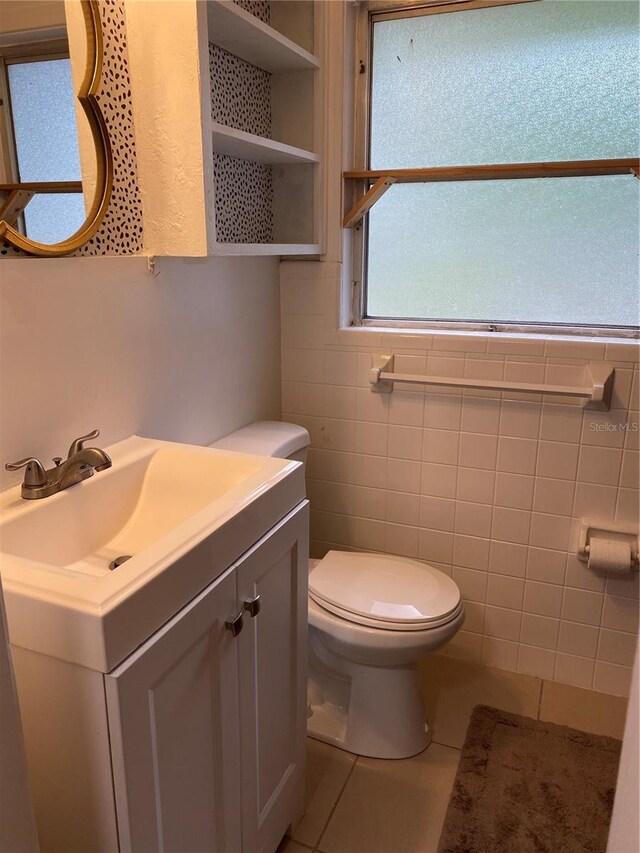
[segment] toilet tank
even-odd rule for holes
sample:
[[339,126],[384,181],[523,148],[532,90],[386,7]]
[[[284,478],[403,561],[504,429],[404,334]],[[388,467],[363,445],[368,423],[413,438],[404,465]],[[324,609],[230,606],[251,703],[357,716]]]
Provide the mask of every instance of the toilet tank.
[[310,442],[309,432],[304,428],[293,424],[271,421],[263,421],[253,423],[229,434],[210,445],[213,448],[287,459],[306,462],[307,448]]

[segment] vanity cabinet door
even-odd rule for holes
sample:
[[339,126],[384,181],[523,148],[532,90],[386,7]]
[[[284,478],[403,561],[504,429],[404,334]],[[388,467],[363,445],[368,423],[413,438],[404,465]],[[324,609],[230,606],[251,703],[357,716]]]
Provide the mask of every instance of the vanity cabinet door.
[[234,637],[224,623],[238,613],[235,572],[231,569],[204,591],[111,674],[105,676],[120,849],[137,853],[186,853],[190,851],[233,853],[240,850],[240,795],[237,670],[239,637]]
[[286,518],[236,565],[238,597],[245,614],[244,627],[239,639],[240,717],[242,761],[242,853],[273,853],[289,825],[301,816],[303,807],[306,740],[308,506],[306,502]]

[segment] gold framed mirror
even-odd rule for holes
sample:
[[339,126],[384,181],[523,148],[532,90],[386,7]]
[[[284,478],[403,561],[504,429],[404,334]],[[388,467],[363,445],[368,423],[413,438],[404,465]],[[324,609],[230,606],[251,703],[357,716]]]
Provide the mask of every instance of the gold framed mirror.
[[[52,0],[19,0],[18,28],[4,12],[10,4],[3,2],[3,16],[7,22],[0,33],[0,88],[2,92],[2,119],[0,126],[0,240],[34,256],[49,257],[68,255],[83,246],[98,230],[108,206],[113,186],[113,162],[107,127],[96,96],[102,75],[103,41],[98,0]],[[78,76],[79,84],[74,86],[73,77]]]

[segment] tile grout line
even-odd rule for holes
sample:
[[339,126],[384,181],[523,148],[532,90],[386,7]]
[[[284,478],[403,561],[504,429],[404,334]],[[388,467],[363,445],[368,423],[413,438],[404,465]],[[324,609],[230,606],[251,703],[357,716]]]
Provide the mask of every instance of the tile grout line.
[[540,716],[542,703],[542,699],[544,687],[544,679],[540,679],[540,690],[538,700],[537,714],[536,719],[540,721]]
[[[527,595],[527,584],[529,580],[529,564],[532,547],[531,541],[534,515],[536,511],[536,498],[540,478],[538,474],[538,465],[540,454],[540,448],[542,440],[542,429],[544,406],[544,393],[539,403],[537,433],[535,438],[536,444],[532,474],[533,484],[531,499],[531,507],[529,513],[528,533],[526,546],[527,550],[525,565],[525,573],[523,589],[522,608],[516,662],[516,668],[519,672],[520,659],[523,642],[523,628],[525,620],[525,602]],[[557,659],[557,648],[559,637],[559,630],[560,620],[558,620],[558,632],[555,640],[552,676],[554,678]],[[542,678],[538,706],[538,720],[541,702],[542,690]],[[574,495],[572,501],[572,509],[575,496],[575,482],[574,484]],[[566,564],[567,560],[565,556],[565,579],[566,577]],[[546,379],[546,360],[544,374]],[[561,600],[564,595],[564,589],[561,595]]]
[[337,798],[324,825],[316,843],[313,849],[314,853],[319,853],[319,849],[329,824],[338,805],[359,759],[359,756],[356,756],[354,761],[340,790]]
[[446,748],[455,750],[459,752],[462,752],[463,747],[451,746],[453,745],[449,744],[435,740],[433,737],[429,745],[434,744],[445,747]]

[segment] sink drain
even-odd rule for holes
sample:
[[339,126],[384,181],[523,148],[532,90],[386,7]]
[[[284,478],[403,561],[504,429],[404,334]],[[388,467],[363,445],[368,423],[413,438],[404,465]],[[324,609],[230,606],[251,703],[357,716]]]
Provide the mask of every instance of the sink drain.
[[130,559],[132,555],[123,555],[119,556],[109,563],[109,570],[113,570],[117,568],[125,562]]

